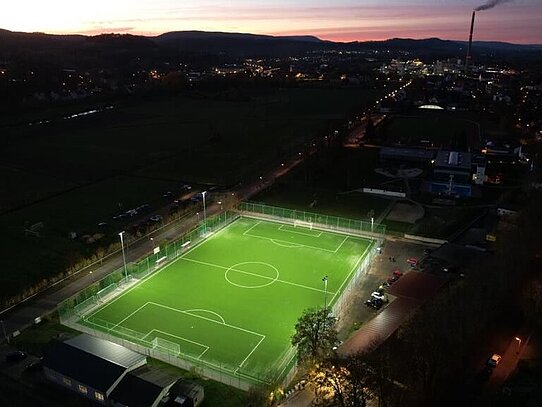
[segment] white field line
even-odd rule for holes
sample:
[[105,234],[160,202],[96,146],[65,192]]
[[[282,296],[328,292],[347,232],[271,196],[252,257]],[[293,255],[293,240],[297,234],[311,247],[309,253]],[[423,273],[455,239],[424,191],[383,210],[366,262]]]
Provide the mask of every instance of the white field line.
[[[286,244],[292,244],[292,242],[285,241],[280,239],[266,237],[252,234],[247,234],[245,231],[244,235],[250,237],[268,240],[274,243],[276,242],[280,242]],[[331,253],[335,253],[335,251],[333,250],[323,248],[304,244],[298,244],[300,245],[294,248],[304,247],[311,248],[311,249],[323,251]],[[290,246],[282,246],[285,247],[292,247]],[[293,243],[296,244],[298,243]]]
[[158,329],[154,329],[150,332],[158,332],[162,334],[176,338],[182,341],[188,342],[204,348],[203,352],[196,358],[200,359],[203,354],[207,352],[210,348],[209,346],[202,344],[198,342],[187,339],[183,337],[179,336]]
[[[202,240],[185,252],[166,265],[155,272],[149,274],[135,284],[123,293],[116,297],[110,302],[108,302],[102,307],[97,310],[88,317],[89,318],[100,312],[115,302],[122,297],[141,285],[146,281],[158,275],[163,271],[169,267],[176,263],[182,258],[190,253],[195,249],[214,238],[227,229],[228,227],[224,227],[207,238]],[[238,221],[241,217],[232,222],[227,226],[231,225]]]
[[261,338],[261,339],[254,347],[251,351],[239,365],[239,368],[243,367],[243,366],[245,363],[254,352],[259,346],[263,341],[265,338],[265,336]]
[[323,232],[320,231],[319,230],[317,235],[308,233],[304,233],[300,231],[284,229],[282,228],[287,227],[292,227],[289,225],[282,225],[277,229],[284,232],[297,234],[310,237],[315,237],[317,238],[321,236]]
[[296,243],[292,243],[284,244],[278,241],[276,241],[273,239],[271,239],[271,242],[278,246],[282,247],[291,248],[297,248],[304,247],[303,245]]
[[[254,276],[259,277],[264,279],[273,280],[285,284],[320,292],[325,292],[325,290],[315,288],[279,279],[277,279],[253,273],[233,268],[205,262],[188,258],[184,258],[183,260],[197,263],[209,266],[226,270],[230,270],[245,274]],[[333,292],[328,291],[329,295]]]
[[147,302],[141,306],[131,313],[126,317],[109,329],[112,330],[118,326],[120,326],[120,325],[131,317],[138,312],[148,304],[150,303],[148,302]]
[[350,279],[352,274],[356,269],[359,265],[369,249],[373,246],[370,243],[366,248],[362,255],[357,259],[354,266],[346,277],[343,281],[339,288],[334,294],[329,303],[329,304],[333,304],[334,298],[335,300],[336,295],[340,293],[342,288],[345,284]]
[[227,324],[226,323],[223,317],[219,314],[213,311],[205,309],[189,309],[184,311],[188,313],[197,312],[206,312],[212,314],[216,316],[221,320],[223,324]]
[[254,228],[258,226],[261,222],[262,221],[259,221],[256,223],[244,232],[243,235],[247,234],[249,232]]
[[181,313],[205,320],[219,325],[225,326],[254,335],[262,337],[265,337],[265,335],[236,326],[225,323],[219,322],[213,319],[190,313],[186,311],[181,310],[161,304],[153,302],[149,302],[149,304],[168,309],[177,312]]
[[336,254],[338,251],[346,241],[348,238],[348,237],[347,235],[344,239],[336,249],[335,252]]

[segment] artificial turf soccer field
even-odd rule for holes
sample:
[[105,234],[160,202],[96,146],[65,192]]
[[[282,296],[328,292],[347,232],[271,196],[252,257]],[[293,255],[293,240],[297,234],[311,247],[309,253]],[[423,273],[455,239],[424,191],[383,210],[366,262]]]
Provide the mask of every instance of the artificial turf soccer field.
[[[97,330],[107,325],[113,335],[126,328],[139,333],[139,339],[148,343],[158,337],[179,344],[180,351],[192,360],[200,360],[224,370],[268,381],[283,373],[281,361],[290,348],[290,341],[296,321],[306,308],[324,306],[325,296],[329,305],[334,303],[373,244],[370,239],[243,217],[210,236],[166,266],[141,281],[125,292],[86,316],[81,322]],[[322,278],[327,275],[328,279],[326,297]]]

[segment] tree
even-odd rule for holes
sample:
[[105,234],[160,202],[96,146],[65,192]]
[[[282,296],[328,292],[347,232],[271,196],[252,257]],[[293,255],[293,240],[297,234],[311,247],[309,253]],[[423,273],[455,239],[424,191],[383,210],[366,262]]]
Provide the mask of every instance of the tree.
[[331,309],[329,307],[316,309],[313,308],[305,310],[295,326],[295,333],[292,337],[291,344],[297,347],[298,360],[298,364],[305,364],[310,365],[322,361],[333,353],[333,348],[338,345],[336,325],[336,320],[331,313]]
[[357,354],[344,357],[332,357],[325,360],[322,364],[312,371],[309,377],[315,388],[316,397],[314,404],[318,406],[357,407],[366,407],[368,399],[372,397],[371,389],[374,385],[374,375],[373,370],[366,363],[362,354]]

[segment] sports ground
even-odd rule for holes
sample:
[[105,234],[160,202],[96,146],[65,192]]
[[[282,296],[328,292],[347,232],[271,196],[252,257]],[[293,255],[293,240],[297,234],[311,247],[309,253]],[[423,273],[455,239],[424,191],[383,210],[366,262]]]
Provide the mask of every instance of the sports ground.
[[[242,217],[205,239],[164,267],[138,282],[125,292],[85,316],[80,323],[138,343],[176,353],[180,352],[179,356],[233,374],[238,374],[264,382],[276,381],[283,375],[292,355],[290,341],[296,321],[306,308],[335,304],[373,244],[371,239],[285,224]],[[322,279],[327,275],[327,287]]]

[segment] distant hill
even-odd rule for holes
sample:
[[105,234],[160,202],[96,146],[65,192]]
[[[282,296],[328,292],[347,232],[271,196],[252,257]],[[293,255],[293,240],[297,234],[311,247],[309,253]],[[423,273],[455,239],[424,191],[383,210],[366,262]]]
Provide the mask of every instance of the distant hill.
[[[256,57],[298,55],[317,50],[351,50],[355,51],[372,50],[413,51],[420,57],[427,56],[463,56],[467,45],[465,41],[442,40],[438,38],[418,39],[395,38],[383,41],[350,42],[346,43],[340,42],[325,41],[313,36],[276,36],[241,33],[190,31],[169,32],[154,37],[123,34],[105,34],[94,36],[72,35],[55,35],[40,33],[32,33],[14,32],[0,29],[0,57],[28,51],[32,51],[41,55],[62,53],[79,61],[103,59],[107,62],[111,57],[118,62],[121,54],[125,57],[134,56],[147,57],[166,56],[174,52],[213,55],[226,55],[230,57]],[[498,54],[510,54],[525,53],[538,56],[542,50],[542,45],[522,45],[500,42],[489,42],[475,41],[473,45],[475,53]]]

